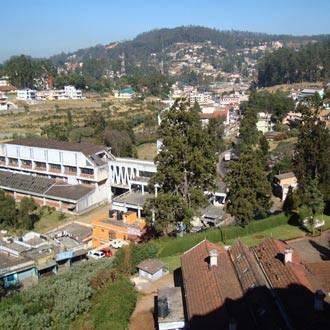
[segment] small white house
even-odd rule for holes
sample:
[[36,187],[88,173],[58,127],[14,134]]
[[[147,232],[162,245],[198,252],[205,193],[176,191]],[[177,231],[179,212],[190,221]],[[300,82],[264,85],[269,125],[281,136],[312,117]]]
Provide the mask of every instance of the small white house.
[[82,97],[82,91],[77,89],[73,86],[64,86],[64,93],[67,98],[72,99],[81,99]]
[[162,277],[166,274],[166,269],[164,263],[157,259],[146,259],[137,265],[137,267],[139,271],[139,277],[147,279],[151,281],[154,281]]
[[26,89],[22,90],[17,90],[17,100],[30,101],[35,100],[36,98],[36,90],[29,89]]
[[263,112],[259,112],[258,115],[258,120],[256,124],[257,128],[257,130],[263,132],[261,133],[266,133],[272,131],[273,131],[274,123],[272,123],[271,118],[271,114],[270,114]]

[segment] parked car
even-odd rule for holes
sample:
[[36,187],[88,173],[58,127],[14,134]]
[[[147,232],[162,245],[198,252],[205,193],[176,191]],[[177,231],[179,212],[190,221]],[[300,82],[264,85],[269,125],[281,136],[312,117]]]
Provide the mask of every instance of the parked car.
[[111,257],[113,254],[110,248],[104,248],[100,250],[100,251],[104,253],[105,257]]
[[121,248],[125,245],[129,245],[128,244],[126,241],[119,239],[115,239],[111,241],[110,240],[109,245],[112,247],[116,249]]
[[89,258],[96,259],[100,259],[105,257],[105,253],[103,251],[91,250],[87,253],[87,257]]

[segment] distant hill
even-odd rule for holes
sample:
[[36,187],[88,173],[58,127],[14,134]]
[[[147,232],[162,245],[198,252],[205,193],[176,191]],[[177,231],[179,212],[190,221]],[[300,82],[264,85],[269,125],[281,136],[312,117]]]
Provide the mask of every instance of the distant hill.
[[57,65],[62,65],[70,58],[74,58],[75,60],[84,62],[93,59],[101,60],[114,66],[119,66],[121,53],[124,53],[126,62],[130,65],[145,63],[151,60],[151,54],[157,57],[161,56],[162,52],[166,52],[166,49],[177,43],[195,43],[209,41],[214,45],[220,46],[224,48],[228,51],[234,51],[240,48],[256,46],[265,42],[280,41],[286,44],[300,45],[307,42],[324,40],[325,35],[307,36],[275,35],[260,33],[241,31],[221,31],[214,29],[198,26],[180,26],[182,27],[157,29],[137,35],[133,40],[113,43],[108,45],[97,45],[93,47],[78,50],[71,53],[63,53],[51,57],[51,60]]

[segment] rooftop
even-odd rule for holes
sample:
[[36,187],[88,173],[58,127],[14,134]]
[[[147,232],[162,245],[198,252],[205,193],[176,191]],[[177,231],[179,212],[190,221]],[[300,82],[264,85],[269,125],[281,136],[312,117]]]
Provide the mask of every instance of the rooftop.
[[273,176],[279,180],[291,178],[295,178],[295,174],[292,172],[285,172],[287,173],[283,173]]
[[113,198],[113,202],[121,203],[139,206],[143,206],[146,200],[149,198],[153,197],[153,195],[149,193],[146,193],[142,194],[142,192],[127,192],[123,194]]
[[74,185],[64,184],[58,184],[55,180],[41,177],[24,174],[10,172],[8,171],[0,171],[0,186],[1,188],[15,191],[19,191],[38,195],[42,195],[46,197],[55,198],[66,201],[77,201],[86,195],[94,190],[94,188],[90,186],[81,184]]
[[158,317],[158,322],[160,323],[183,322],[185,321],[182,297],[181,288],[179,287],[166,287],[158,290],[158,300],[161,298],[166,298],[168,303],[169,314],[165,317]]
[[92,234],[92,228],[89,226],[73,222],[74,223],[70,223],[63,226],[59,229],[55,230],[53,230],[47,233],[51,238],[55,238],[53,237],[59,238],[67,236],[74,239],[75,240],[80,243],[90,238]]
[[1,251],[0,252],[0,275],[8,272],[12,269],[18,270],[21,269],[29,268],[34,266],[34,261],[28,258],[20,256],[17,257],[9,255],[8,254]]
[[46,195],[49,196],[56,197],[68,200],[72,200],[77,201],[84,197],[86,195],[95,190],[94,189],[94,188],[88,185],[79,184],[77,185],[61,184],[57,184],[52,186],[48,191],[47,189]]
[[48,149],[55,149],[68,151],[72,151],[81,152],[88,156],[92,155],[99,152],[106,150],[106,147],[89,143],[84,142],[80,143],[75,143],[63,141],[59,141],[50,139],[38,138],[18,138],[20,139],[13,140],[5,143],[8,144],[19,145],[32,147],[36,147]]
[[[255,327],[242,298],[243,292],[230,258],[228,254],[223,247],[204,240],[188,251],[181,257],[182,272],[187,310],[190,326],[194,329],[224,329],[228,327],[233,317],[238,324],[239,329],[243,324],[245,329],[254,329]],[[217,262],[217,266],[209,267],[209,252],[214,249],[218,252]]]
[[150,274],[154,274],[165,266],[163,262],[157,259],[146,259],[137,265],[137,269],[138,268]]

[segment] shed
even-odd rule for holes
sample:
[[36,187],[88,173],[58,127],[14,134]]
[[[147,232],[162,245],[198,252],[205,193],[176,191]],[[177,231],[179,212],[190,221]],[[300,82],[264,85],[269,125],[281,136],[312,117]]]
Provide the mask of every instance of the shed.
[[146,259],[137,265],[137,267],[139,271],[139,277],[144,278],[145,278],[152,281],[156,280],[160,278],[166,274],[166,269],[164,263],[157,259]]

